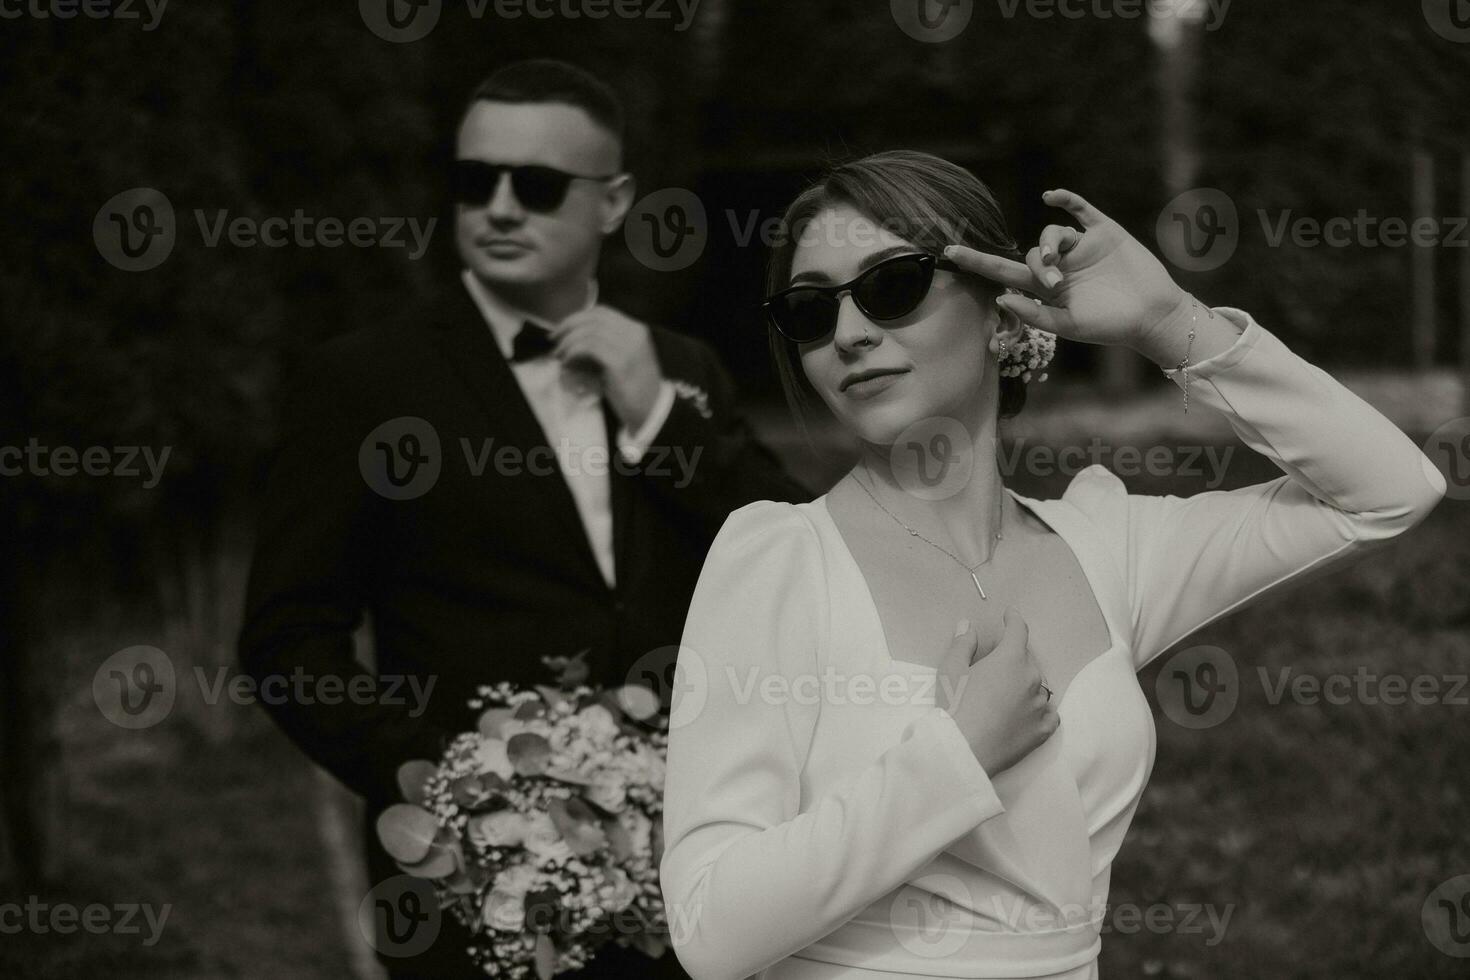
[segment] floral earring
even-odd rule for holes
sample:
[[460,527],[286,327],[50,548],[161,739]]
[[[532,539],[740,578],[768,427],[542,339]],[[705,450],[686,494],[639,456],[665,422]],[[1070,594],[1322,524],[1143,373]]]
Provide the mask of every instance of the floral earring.
[[1043,383],[1049,376],[1044,370],[1053,358],[1055,351],[1056,335],[1024,324],[1015,346],[1010,348],[1004,340],[999,341],[999,352],[1000,376],[1005,377],[1021,377],[1024,383],[1031,383],[1033,371],[1041,371],[1036,380]]

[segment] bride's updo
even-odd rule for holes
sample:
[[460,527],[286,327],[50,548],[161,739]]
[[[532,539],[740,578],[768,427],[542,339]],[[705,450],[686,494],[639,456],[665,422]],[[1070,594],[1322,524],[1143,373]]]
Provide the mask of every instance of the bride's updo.
[[[809,222],[825,210],[846,205],[869,218],[875,226],[907,240],[921,250],[938,256],[946,245],[958,244],[1021,261],[1023,257],[1008,230],[990,187],[966,169],[928,153],[899,150],[879,153],[833,167],[806,189],[787,207],[781,227],[785,232],[773,250],[767,270],[767,295],[787,287],[796,249]],[[812,394],[801,367],[798,347],[767,324],[768,340],[786,398],[796,419],[805,429],[806,405]],[[1027,385],[1020,377],[1000,377],[998,419],[1016,416],[1025,405]]]

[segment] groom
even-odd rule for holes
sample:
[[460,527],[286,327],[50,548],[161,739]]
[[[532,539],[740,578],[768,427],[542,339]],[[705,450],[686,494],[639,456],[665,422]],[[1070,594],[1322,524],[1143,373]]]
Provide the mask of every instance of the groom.
[[[400,871],[377,842],[372,823],[385,807],[401,800],[395,772],[407,759],[437,759],[452,734],[472,729],[477,715],[466,703],[482,683],[547,683],[552,676],[540,659],[586,651],[593,684],[618,684],[672,664],[690,597],[710,542],[729,512],[755,499],[807,501],[812,494],[787,474],[734,408],[732,383],[707,344],[629,317],[598,301],[597,263],[604,238],[618,231],[635,197],[634,178],[623,170],[623,109],[608,85],[570,64],[541,60],[510,64],[480,84],[459,123],[453,181],[462,272],[435,301],[395,322],[375,323],[328,344],[301,370],[284,418],[283,440],[265,491],[239,649],[242,668],[259,682],[305,676],[267,710],[304,752],[366,800],[368,865],[373,885],[401,887]],[[412,895],[381,893],[375,946],[394,978],[477,976],[463,951],[468,934],[448,916],[438,917]],[[657,961],[610,944],[576,977],[684,977],[671,951]],[[355,655],[353,634],[367,613],[376,664],[368,669]]]

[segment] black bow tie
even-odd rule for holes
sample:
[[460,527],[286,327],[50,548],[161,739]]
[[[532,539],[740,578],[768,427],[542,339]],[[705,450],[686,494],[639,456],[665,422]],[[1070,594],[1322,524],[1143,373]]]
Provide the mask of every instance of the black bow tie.
[[527,320],[514,338],[511,362],[516,363],[548,355],[555,347],[555,343],[551,339],[551,331]]

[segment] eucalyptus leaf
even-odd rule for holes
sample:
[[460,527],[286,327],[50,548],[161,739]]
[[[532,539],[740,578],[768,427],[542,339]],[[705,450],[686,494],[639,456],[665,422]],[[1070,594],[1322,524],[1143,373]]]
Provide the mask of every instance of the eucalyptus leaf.
[[435,774],[438,768],[436,764],[425,760],[411,760],[402,764],[397,771],[397,781],[401,794],[409,804],[427,804],[426,784]]
[[406,803],[389,806],[376,820],[376,832],[386,852],[397,861],[408,864],[416,864],[426,858],[439,830],[439,825],[434,815],[421,806]]
[[617,696],[619,705],[627,715],[640,721],[645,721],[657,714],[660,708],[660,704],[657,694],[644,685],[628,684],[617,689]]
[[494,707],[485,710],[479,717],[477,727],[479,733],[487,737],[500,738],[502,725],[515,716],[514,710],[507,707]]
[[556,951],[549,937],[545,933],[541,933],[537,935],[534,957],[534,962],[538,980],[553,980],[556,957]]

